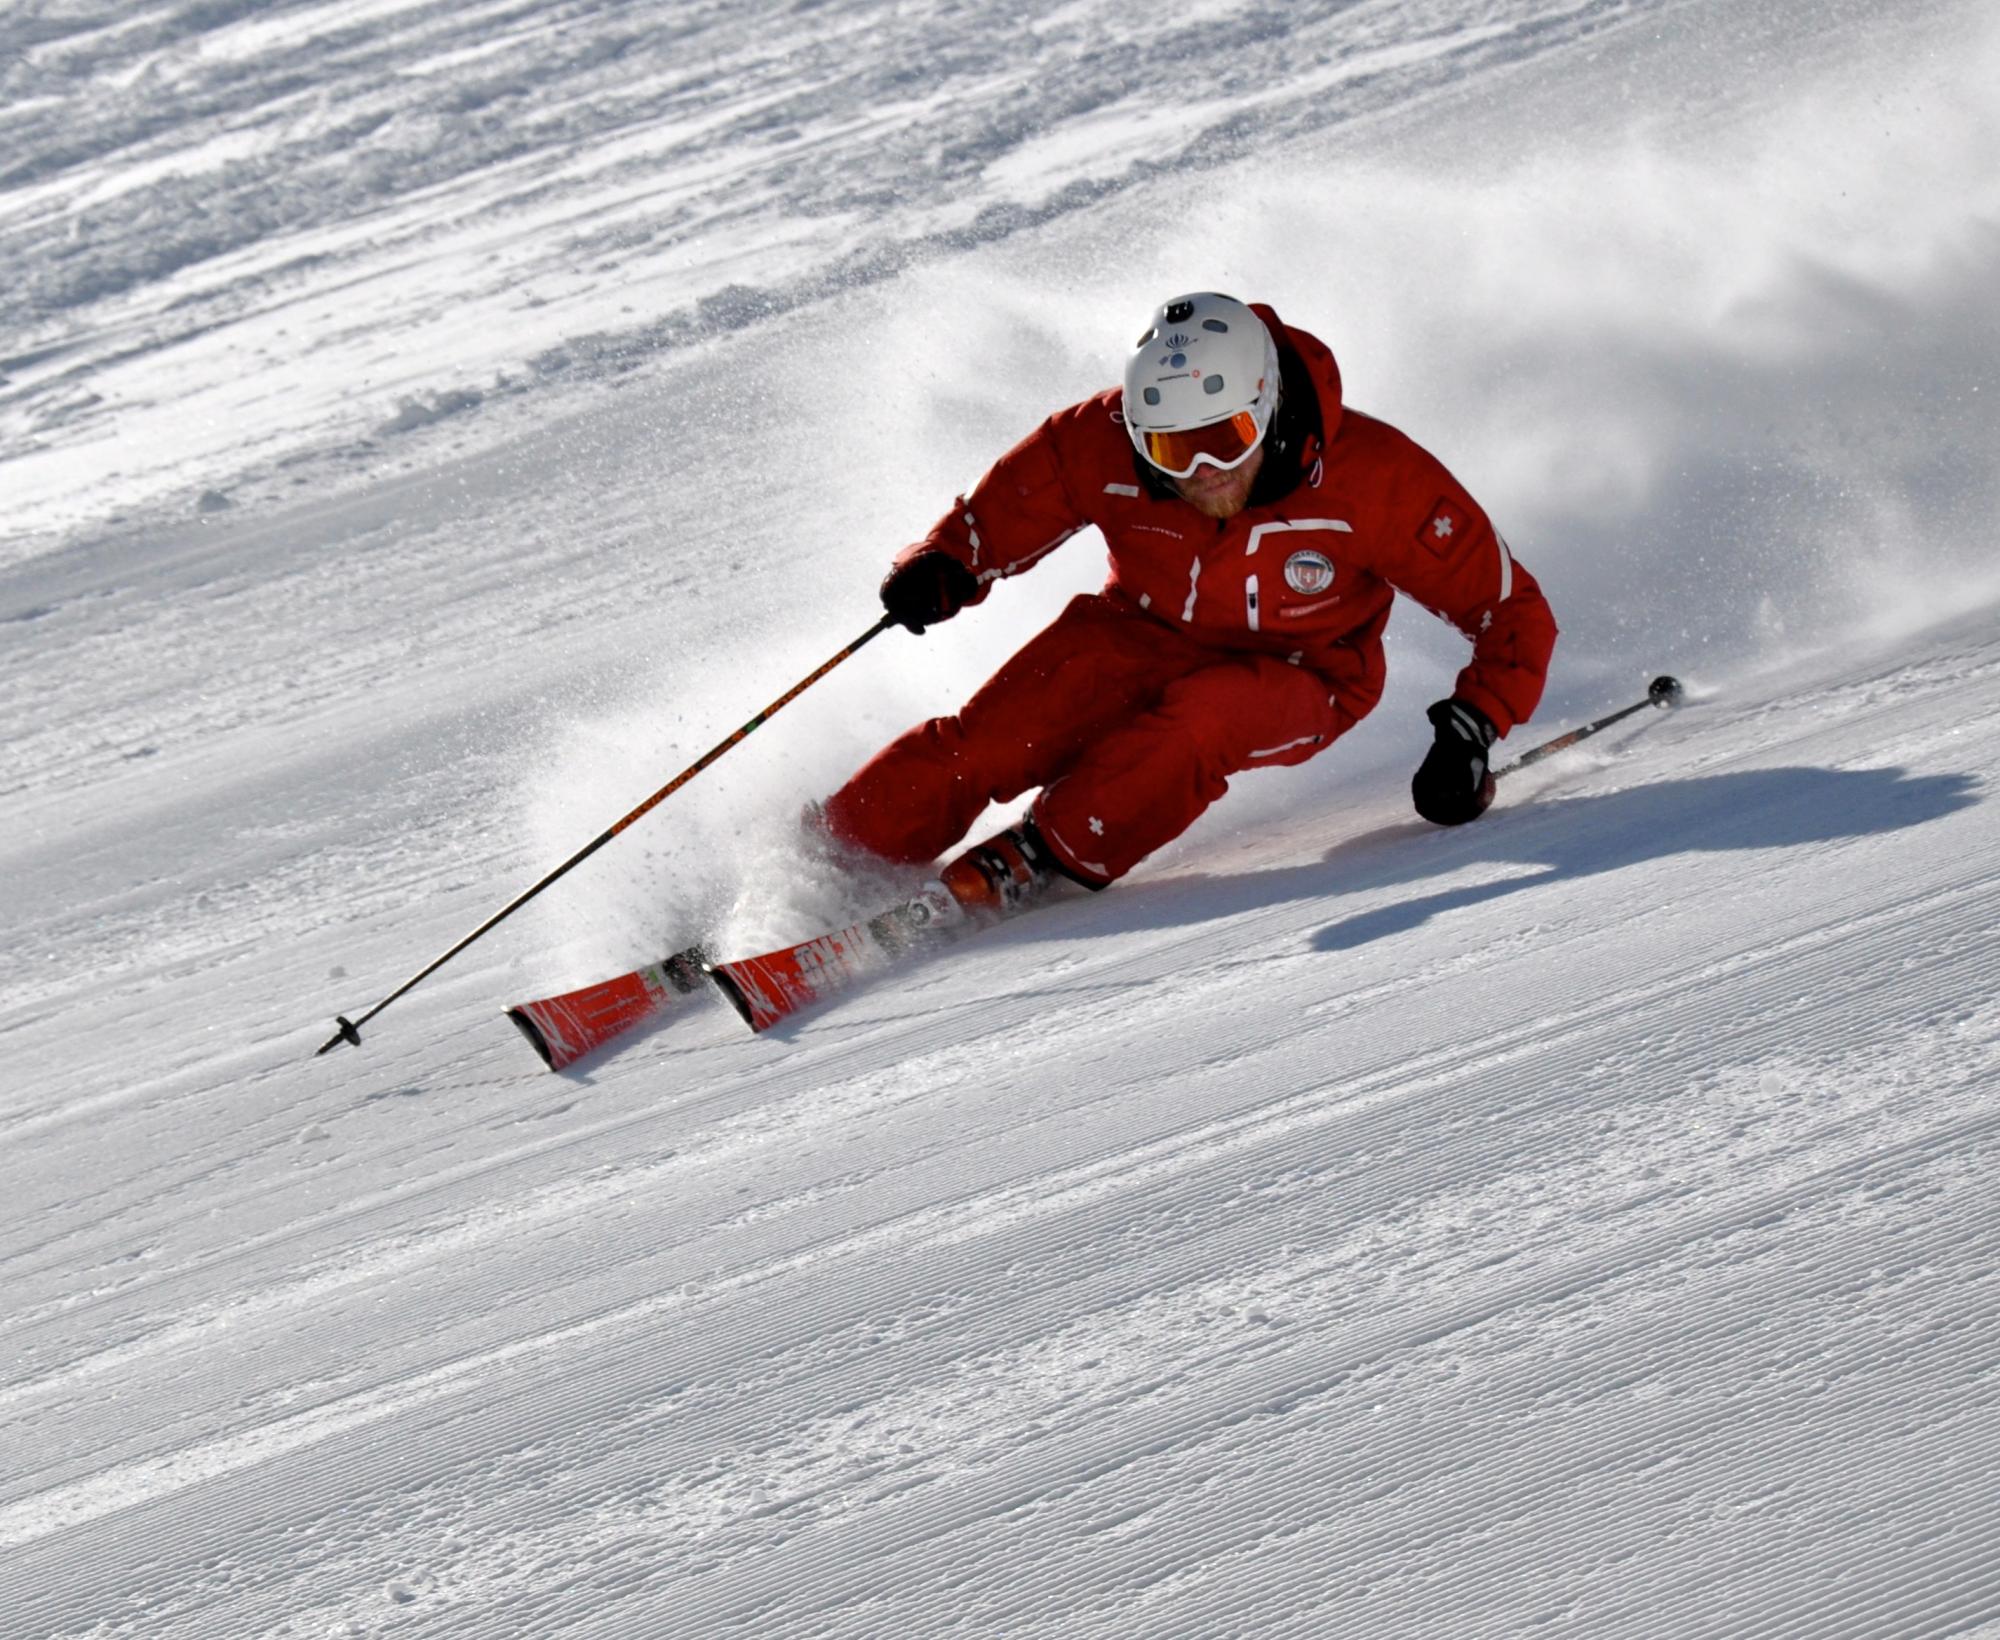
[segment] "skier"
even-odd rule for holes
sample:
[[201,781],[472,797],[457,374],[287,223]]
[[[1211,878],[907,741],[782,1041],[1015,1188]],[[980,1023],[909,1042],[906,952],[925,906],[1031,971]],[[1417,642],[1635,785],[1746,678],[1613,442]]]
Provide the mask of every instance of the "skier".
[[1377,704],[1385,681],[1382,636],[1396,590],[1455,624],[1474,646],[1451,696],[1428,709],[1434,739],[1411,783],[1416,812],[1441,826],[1477,819],[1494,795],[1487,757],[1494,740],[1528,718],[1540,698],[1557,630],[1546,599],[1472,498],[1434,457],[1390,425],[1343,406],[1340,373],[1328,347],[1263,306],[1201,292],[1158,307],[1126,364],[1124,385],[1057,412],[1011,450],[889,572],[880,589],[887,614],[915,634],[983,600],[994,580],[1026,571],[1087,525],[1107,541],[1112,572],[1102,592],[1076,597],[954,714],[919,724],[884,748],[825,803],[822,824],[841,843],[892,863],[928,863],[959,841],[986,806],[1041,789],[1021,820],[947,865],[941,880],[967,907],[1011,910],[1058,875],[1101,890],[1187,828],[1242,770],[1303,763],[1347,732]]

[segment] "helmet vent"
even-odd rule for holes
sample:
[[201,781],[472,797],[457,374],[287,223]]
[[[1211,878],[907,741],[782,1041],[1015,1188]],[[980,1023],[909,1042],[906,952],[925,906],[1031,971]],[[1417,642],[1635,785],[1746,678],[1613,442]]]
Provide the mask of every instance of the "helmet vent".
[[1225,383],[1224,378],[1220,373],[1210,375],[1204,380],[1203,387],[1204,392],[1211,395],[1223,392]]
[[1138,340],[1134,345],[1135,349],[1145,347],[1159,335],[1158,328],[1149,328]]
[[1148,406],[1158,406],[1161,402],[1161,395],[1157,387],[1148,386],[1143,389],[1143,397]]
[[1167,325],[1176,325],[1185,323],[1193,316],[1194,306],[1192,301],[1183,299],[1171,303],[1166,307],[1162,316]]
[[1215,318],[1210,318],[1203,321],[1203,329],[1217,333],[1227,333],[1229,327],[1226,322]]

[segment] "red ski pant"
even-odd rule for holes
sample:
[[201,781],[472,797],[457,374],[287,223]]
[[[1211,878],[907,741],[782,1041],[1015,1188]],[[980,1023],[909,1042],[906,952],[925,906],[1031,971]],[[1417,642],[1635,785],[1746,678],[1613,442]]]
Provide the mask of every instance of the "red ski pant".
[[1321,676],[1274,657],[1218,650],[1114,595],[1082,595],[1004,665],[956,714],[919,724],[886,747],[827,802],[826,819],[835,836],[881,857],[908,864],[932,860],[959,841],[989,802],[1006,802],[1041,786],[1032,814],[1065,869],[1094,886],[1111,882],[1184,830],[1227,789],[1229,776],[1245,769],[1304,762],[1355,723]]

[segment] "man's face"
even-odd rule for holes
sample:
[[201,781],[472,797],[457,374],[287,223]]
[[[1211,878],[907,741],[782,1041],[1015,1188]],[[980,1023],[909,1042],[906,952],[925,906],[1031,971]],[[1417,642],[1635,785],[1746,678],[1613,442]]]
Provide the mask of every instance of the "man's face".
[[1218,520],[1229,520],[1244,510],[1265,456],[1265,448],[1261,443],[1245,461],[1235,468],[1226,471],[1206,464],[1198,465],[1190,476],[1170,480],[1177,494],[1206,516]]

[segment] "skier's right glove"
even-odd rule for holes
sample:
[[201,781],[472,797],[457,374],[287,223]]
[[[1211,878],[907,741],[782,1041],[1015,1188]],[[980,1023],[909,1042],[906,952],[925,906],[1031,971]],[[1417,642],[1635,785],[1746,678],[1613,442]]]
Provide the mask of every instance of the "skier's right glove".
[[1492,802],[1496,785],[1488,767],[1488,752],[1498,733],[1495,725],[1478,709],[1454,697],[1433,704],[1426,713],[1434,728],[1434,744],[1412,780],[1412,799],[1419,815],[1437,825],[1459,825],[1478,818]]
[[979,584],[974,574],[949,553],[929,549],[895,566],[884,580],[880,590],[881,601],[889,617],[915,634],[951,618],[977,594]]

